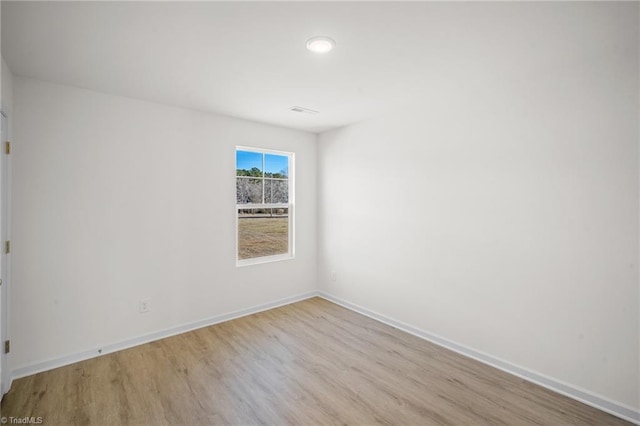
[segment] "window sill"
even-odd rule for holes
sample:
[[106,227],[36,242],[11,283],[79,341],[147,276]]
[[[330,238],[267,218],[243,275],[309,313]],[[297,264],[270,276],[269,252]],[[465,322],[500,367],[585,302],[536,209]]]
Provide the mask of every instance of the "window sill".
[[248,259],[236,260],[236,267],[242,267],[260,264],[276,262],[294,259],[294,255],[286,253],[288,254],[282,254]]

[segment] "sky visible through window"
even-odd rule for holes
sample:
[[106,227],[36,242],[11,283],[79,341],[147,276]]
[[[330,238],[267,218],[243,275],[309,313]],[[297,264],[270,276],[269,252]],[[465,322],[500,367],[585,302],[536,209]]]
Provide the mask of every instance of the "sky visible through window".
[[[262,171],[262,153],[237,150],[236,153],[236,169],[241,170],[250,170],[255,167]],[[272,154],[265,154],[265,173],[281,173],[288,177],[288,156]]]

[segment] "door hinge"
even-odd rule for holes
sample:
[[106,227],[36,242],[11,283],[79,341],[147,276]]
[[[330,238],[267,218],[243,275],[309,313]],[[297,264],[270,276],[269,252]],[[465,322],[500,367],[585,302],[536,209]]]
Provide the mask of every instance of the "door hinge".
[[5,152],[8,156],[11,152],[11,143],[10,141],[6,141],[5,144]]
[[10,352],[10,340],[6,340],[4,343],[4,353],[6,354]]
[[11,244],[9,240],[8,240],[6,241],[5,242],[5,254],[9,254],[11,251]]

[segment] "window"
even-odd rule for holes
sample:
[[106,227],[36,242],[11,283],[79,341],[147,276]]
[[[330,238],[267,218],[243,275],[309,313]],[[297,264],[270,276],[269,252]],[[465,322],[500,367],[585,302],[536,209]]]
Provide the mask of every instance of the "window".
[[236,184],[237,266],[293,258],[293,153],[271,151],[252,148],[236,147]]

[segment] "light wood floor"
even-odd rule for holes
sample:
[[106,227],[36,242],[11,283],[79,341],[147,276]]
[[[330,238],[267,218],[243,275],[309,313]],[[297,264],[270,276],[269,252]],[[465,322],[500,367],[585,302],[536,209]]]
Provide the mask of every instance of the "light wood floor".
[[304,301],[17,380],[2,402],[2,416],[43,416],[45,425],[89,425],[274,424],[396,424],[400,425],[461,424],[557,425],[574,424],[612,425],[630,424],[612,416],[447,350],[319,298]]

